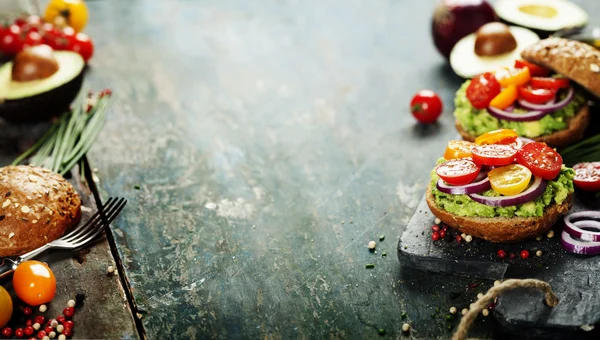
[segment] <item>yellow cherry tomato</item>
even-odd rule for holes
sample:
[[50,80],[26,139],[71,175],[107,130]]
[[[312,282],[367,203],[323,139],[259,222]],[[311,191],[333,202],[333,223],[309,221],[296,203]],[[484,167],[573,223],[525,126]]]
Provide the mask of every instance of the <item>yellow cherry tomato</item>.
[[510,85],[514,85],[517,87],[522,86],[526,84],[530,81],[531,77],[529,68],[525,67],[520,69],[514,69],[510,70],[506,68],[501,69],[495,72],[495,76],[498,81],[502,87],[507,87]]
[[515,130],[509,129],[497,129],[499,130],[494,130],[483,134],[476,138],[475,142],[477,145],[490,144],[509,144],[515,141],[518,136]]
[[512,164],[496,168],[488,172],[488,177],[493,190],[503,195],[508,196],[516,195],[524,191],[527,187],[531,179],[532,175],[531,171],[527,167],[517,164]]
[[444,158],[448,160],[464,158],[472,157],[472,148],[476,145],[473,143],[468,141],[460,140],[450,140],[448,144],[444,154]]
[[13,305],[12,300],[8,292],[0,285],[0,328],[5,326],[10,320],[12,316],[13,309]]
[[500,109],[504,109],[510,106],[517,100],[518,96],[518,91],[516,85],[510,85],[504,89],[495,97],[494,97],[490,103],[490,106]]
[[53,300],[56,290],[56,279],[54,274],[51,270],[45,263],[38,261],[31,260],[20,263],[13,275],[13,288],[18,298],[32,306],[36,306],[47,303]]
[[83,0],[51,0],[48,4],[43,18],[48,22],[53,24],[61,28],[65,26],[70,26],[77,32],[81,32],[87,24],[88,18],[88,10]]

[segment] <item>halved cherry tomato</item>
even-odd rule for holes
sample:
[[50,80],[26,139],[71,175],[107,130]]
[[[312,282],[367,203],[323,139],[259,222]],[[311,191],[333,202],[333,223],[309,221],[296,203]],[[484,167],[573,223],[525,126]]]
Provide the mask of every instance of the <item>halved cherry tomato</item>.
[[512,164],[492,169],[488,174],[491,186],[493,190],[503,195],[508,196],[516,195],[522,192],[527,188],[532,176],[532,172],[525,166],[518,164]]
[[510,70],[505,68],[498,70],[495,74],[495,76],[502,87],[508,87],[509,85],[522,86],[526,84],[530,81],[531,77],[530,72],[528,68],[516,69]]
[[517,100],[518,96],[517,89],[515,85],[510,85],[502,90],[500,94],[499,94],[490,102],[490,106],[501,109],[505,109],[511,105]]
[[554,98],[556,94],[556,90],[547,89],[543,88],[534,88],[522,86],[518,88],[519,97],[531,103],[542,104],[546,103]]
[[437,166],[436,172],[441,179],[452,185],[464,185],[472,182],[480,172],[481,168],[472,161],[468,159],[457,159],[453,160],[450,160]]
[[550,72],[550,70],[541,66],[528,62],[524,60],[516,60],[514,66],[516,68],[528,68],[532,76],[542,76],[540,77],[547,76]]
[[43,262],[30,260],[19,264],[13,275],[13,287],[16,294],[22,301],[32,306],[36,306],[47,303],[53,300],[56,290],[56,280],[54,275],[50,268]]
[[13,305],[11,297],[7,291],[0,285],[0,328],[5,326],[10,320],[12,316],[13,309]]
[[497,144],[486,144],[482,145],[478,145],[473,148],[473,162],[480,166],[484,165],[493,166],[499,166],[506,165],[510,164],[514,162],[517,151],[518,150],[511,145]]
[[500,84],[492,73],[488,72],[473,78],[466,91],[466,96],[470,103],[477,109],[483,109],[487,107],[492,100],[501,92],[501,88]]
[[515,130],[509,129],[499,129],[491,131],[485,133],[476,138],[475,143],[479,145],[486,144],[511,144],[516,140],[518,136]]
[[547,180],[551,180],[555,178],[559,175],[563,162],[562,158],[559,153],[545,144],[540,142],[532,142],[524,145],[517,153],[517,162],[522,165],[527,167],[535,176],[541,177]]
[[470,158],[473,156],[471,151],[475,144],[468,141],[460,140],[450,140],[448,144],[444,154],[444,158],[448,160],[455,159],[466,158]]
[[573,166],[573,170],[575,171],[575,176],[573,180],[574,183],[579,189],[587,191],[600,191],[600,162],[582,162],[584,163],[579,163]]
[[530,85],[535,88],[552,89],[556,90],[561,89],[566,89],[570,87],[570,82],[568,78],[562,78],[540,77],[532,77],[531,82],[530,80]]

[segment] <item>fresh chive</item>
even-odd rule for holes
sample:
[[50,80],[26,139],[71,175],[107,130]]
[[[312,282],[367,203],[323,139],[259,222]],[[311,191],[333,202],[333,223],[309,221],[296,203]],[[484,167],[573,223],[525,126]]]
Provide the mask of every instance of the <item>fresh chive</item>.
[[600,161],[600,134],[596,135],[588,138],[578,143],[558,151],[561,156],[562,156],[564,164],[570,167],[578,163],[585,162],[589,162]]

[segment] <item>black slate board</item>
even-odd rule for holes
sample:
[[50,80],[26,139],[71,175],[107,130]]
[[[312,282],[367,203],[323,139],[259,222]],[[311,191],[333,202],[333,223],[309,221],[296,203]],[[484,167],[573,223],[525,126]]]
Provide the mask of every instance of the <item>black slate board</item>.
[[[541,293],[518,290],[502,296],[494,313],[499,322],[509,331],[518,332],[525,328],[538,327],[536,334],[546,337],[552,334],[559,338],[574,336],[573,332],[584,332],[580,326],[598,324],[600,320],[600,257],[581,256],[572,254],[563,250],[560,244],[560,234],[562,220],[554,226],[555,236],[551,238],[543,237],[541,241],[535,240],[509,244],[497,244],[474,238],[472,242],[456,242],[454,238],[459,233],[449,227],[447,237],[443,240],[431,241],[431,228],[435,218],[423,198],[402,236],[398,245],[398,256],[401,263],[422,270],[427,271],[494,280],[509,278],[536,278],[548,282],[559,296],[560,304],[551,310],[542,304],[543,297]],[[584,194],[577,194],[571,212],[583,210],[600,210],[600,201]],[[499,248],[516,255],[515,259],[501,259],[496,255]],[[526,261],[517,256],[523,248],[529,250],[531,255]],[[535,256],[537,249],[544,254],[540,257]]]

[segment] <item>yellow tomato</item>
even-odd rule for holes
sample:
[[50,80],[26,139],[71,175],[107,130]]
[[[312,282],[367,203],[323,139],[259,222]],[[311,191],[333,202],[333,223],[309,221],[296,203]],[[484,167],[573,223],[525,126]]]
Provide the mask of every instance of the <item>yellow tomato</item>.
[[483,134],[476,138],[475,142],[477,145],[490,144],[495,144],[499,143],[502,144],[508,144],[515,140],[518,136],[515,130],[509,129],[497,129],[499,130],[494,130]]
[[492,169],[488,174],[491,186],[493,190],[503,195],[508,196],[516,195],[524,191],[527,187],[531,179],[532,175],[531,171],[527,167],[517,164],[512,164]]
[[509,70],[505,68],[499,70],[499,71],[495,72],[495,76],[502,87],[507,87],[510,85],[514,85],[517,87],[522,86],[526,84],[530,81],[531,77],[529,68],[525,67],[525,68]]
[[0,285],[0,328],[5,326],[10,320],[12,316],[13,309],[13,305],[12,300],[8,292]]
[[444,154],[444,158],[448,160],[472,157],[472,148],[476,145],[468,141],[460,140],[450,140],[448,144]]
[[490,106],[500,109],[505,109],[511,105],[516,101],[518,97],[518,93],[516,85],[510,85],[504,89],[495,97],[494,97],[490,103]]
[[45,12],[44,17],[45,20],[61,28],[68,26],[72,27],[77,32],[81,32],[86,25],[88,20],[88,10],[83,0],[51,0],[48,5]]

